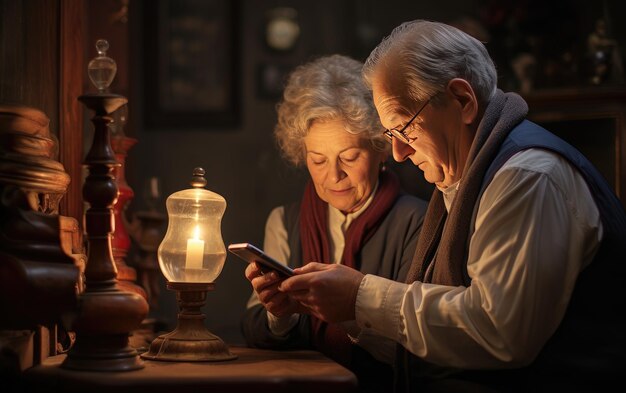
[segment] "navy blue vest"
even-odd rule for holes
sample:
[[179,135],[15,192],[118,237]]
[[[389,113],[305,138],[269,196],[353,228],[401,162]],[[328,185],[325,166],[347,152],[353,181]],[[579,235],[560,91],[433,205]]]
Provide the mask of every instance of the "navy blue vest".
[[[430,387],[436,388],[452,386],[475,391],[533,392],[538,391],[600,391],[611,384],[621,382],[626,368],[626,327],[624,315],[626,309],[626,211],[604,178],[590,162],[576,149],[545,129],[529,121],[524,121],[511,131],[485,175],[480,195],[482,194],[502,165],[516,153],[531,148],[546,149],[564,157],[580,172],[587,184],[599,209],[604,231],[604,235],[599,249],[591,264],[580,273],[568,309],[559,327],[532,364],[525,368],[513,370],[489,370],[454,372],[443,381],[413,381],[409,390],[428,391]],[[420,367],[420,361],[413,356],[409,367]],[[417,370],[405,370],[413,374]]]

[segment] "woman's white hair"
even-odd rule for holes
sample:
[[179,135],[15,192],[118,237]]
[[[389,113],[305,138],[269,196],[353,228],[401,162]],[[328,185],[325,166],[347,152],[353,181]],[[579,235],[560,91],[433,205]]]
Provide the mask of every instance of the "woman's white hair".
[[382,134],[383,129],[374,106],[371,93],[363,81],[361,72],[363,63],[342,55],[332,55],[319,58],[309,63],[299,66],[290,74],[284,92],[282,101],[277,105],[278,119],[274,132],[275,137],[284,157],[296,166],[303,165],[305,161],[305,153],[304,139],[313,123],[341,119],[347,132],[360,135],[370,141],[373,149],[380,151],[388,151],[390,146]]
[[[363,68],[363,76],[370,89],[372,84],[372,78],[378,71],[403,73],[407,91],[398,93],[406,94],[413,100],[422,101],[444,91],[449,81],[455,78],[464,79],[472,86],[479,102],[483,104],[487,103],[495,93],[497,88],[497,74],[495,66],[486,48],[480,41],[452,26],[441,23],[422,20],[415,20],[398,26],[372,51]],[[385,67],[379,70],[379,66]]]

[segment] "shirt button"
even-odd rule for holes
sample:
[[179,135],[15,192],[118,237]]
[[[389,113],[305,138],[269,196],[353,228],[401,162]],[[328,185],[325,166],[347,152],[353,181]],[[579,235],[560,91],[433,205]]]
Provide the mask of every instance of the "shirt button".
[[367,322],[364,323],[366,324],[364,324],[367,329],[368,327],[368,329],[372,327],[371,323]]

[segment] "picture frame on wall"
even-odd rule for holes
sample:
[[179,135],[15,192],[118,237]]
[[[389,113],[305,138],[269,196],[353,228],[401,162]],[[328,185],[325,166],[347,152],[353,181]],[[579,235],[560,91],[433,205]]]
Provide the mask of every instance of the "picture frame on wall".
[[144,11],[145,34],[144,39],[144,103],[143,118],[147,129],[193,128],[198,129],[228,128],[237,126],[239,99],[237,76],[238,70],[237,57],[236,2],[228,0],[158,0],[154,2],[145,2]]

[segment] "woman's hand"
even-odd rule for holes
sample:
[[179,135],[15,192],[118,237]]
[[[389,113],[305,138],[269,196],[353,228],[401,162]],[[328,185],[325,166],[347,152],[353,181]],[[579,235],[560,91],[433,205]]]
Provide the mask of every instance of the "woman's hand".
[[298,301],[301,305],[307,309],[306,313],[312,314],[318,318],[328,322],[338,322],[355,319],[355,303],[358,290],[364,275],[357,270],[340,264],[327,264],[312,262],[303,267],[295,269],[296,276],[285,279],[278,287],[279,291]]
[[279,276],[276,272],[263,273],[257,263],[249,263],[245,271],[245,276],[250,282],[260,301],[266,309],[268,311],[277,317],[281,317],[286,316],[306,310],[296,301],[292,299],[285,293],[279,291],[278,286],[284,279]]

